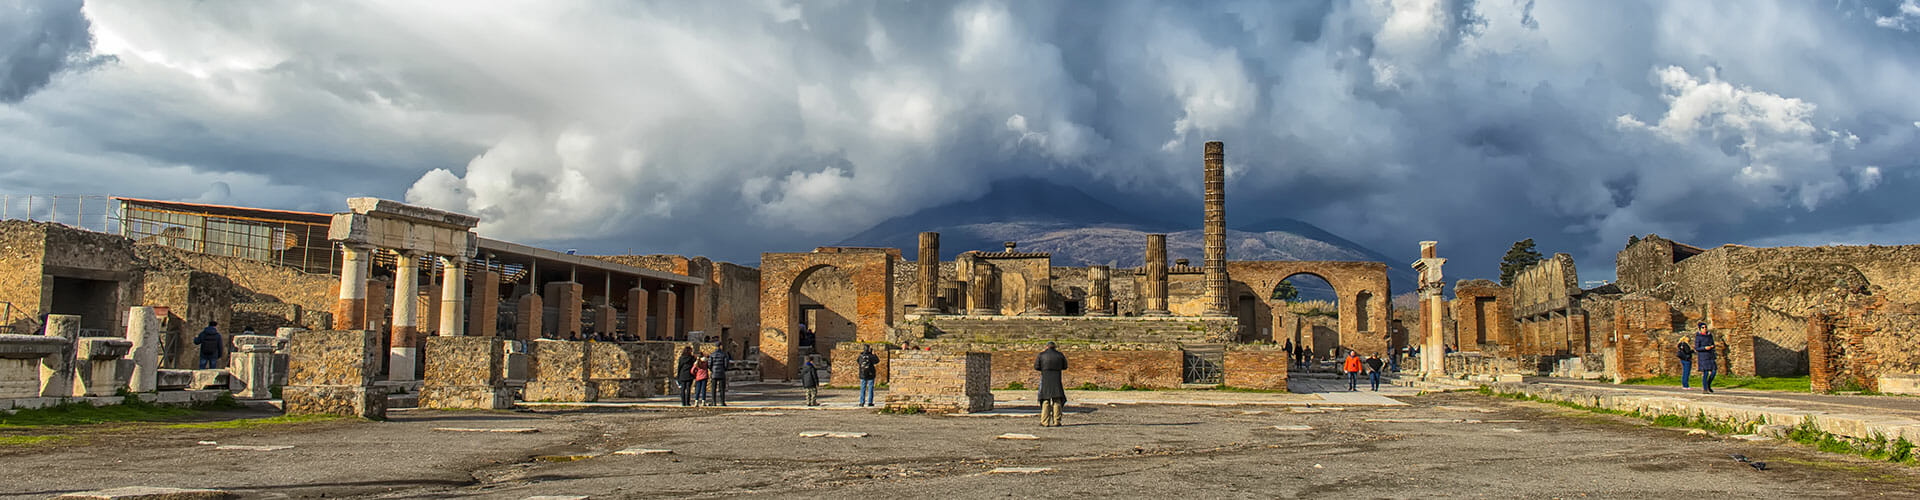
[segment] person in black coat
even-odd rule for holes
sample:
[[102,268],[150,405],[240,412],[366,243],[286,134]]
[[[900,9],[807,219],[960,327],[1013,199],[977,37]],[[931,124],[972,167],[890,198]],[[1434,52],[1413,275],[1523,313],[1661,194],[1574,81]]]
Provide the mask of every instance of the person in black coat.
[[696,359],[693,354],[691,347],[684,347],[682,352],[677,361],[676,380],[679,386],[682,406],[692,406],[692,394],[690,390],[694,379],[693,369]]
[[807,406],[818,406],[818,387],[819,383],[818,372],[811,360],[807,360],[802,368],[799,377],[801,385],[805,390]]
[[199,348],[199,361],[198,368],[203,369],[213,369],[222,355],[224,345],[222,337],[217,328],[217,322],[210,321],[207,327],[196,336],[193,341]]
[[874,405],[874,386],[877,373],[878,356],[873,353],[871,345],[867,345],[856,360],[861,385],[860,390],[860,405],[870,407]]
[[728,382],[727,372],[731,358],[722,345],[716,348],[714,352],[708,357],[711,376],[709,383],[710,396],[713,404],[720,406],[727,406],[726,397]]
[[1062,372],[1068,369],[1067,357],[1057,350],[1054,342],[1048,342],[1045,350],[1037,356],[1034,369],[1042,373],[1038,397],[1041,404],[1041,422],[1043,427],[1052,426],[1059,426],[1063,407],[1067,400],[1062,379]]

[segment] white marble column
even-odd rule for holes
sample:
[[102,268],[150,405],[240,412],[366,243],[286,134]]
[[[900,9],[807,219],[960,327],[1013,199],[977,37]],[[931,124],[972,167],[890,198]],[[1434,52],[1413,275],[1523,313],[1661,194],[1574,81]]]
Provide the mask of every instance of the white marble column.
[[419,282],[419,255],[409,252],[400,252],[397,258],[396,277],[393,294],[393,317],[392,321],[388,380],[399,381],[416,380],[415,373],[419,361],[420,341],[418,322]]
[[467,262],[466,257],[440,257],[444,269],[442,290],[440,326],[438,336],[464,336],[465,293],[466,283],[464,268]]
[[129,380],[129,391],[134,392],[157,392],[157,370],[159,365],[161,325],[152,308],[148,306],[129,307],[127,326],[128,330],[127,337],[134,344],[127,358],[133,361],[133,372]]

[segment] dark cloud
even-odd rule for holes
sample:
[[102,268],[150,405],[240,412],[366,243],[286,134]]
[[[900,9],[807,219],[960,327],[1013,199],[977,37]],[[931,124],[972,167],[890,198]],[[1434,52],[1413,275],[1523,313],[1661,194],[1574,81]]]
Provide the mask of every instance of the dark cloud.
[[[1326,2],[801,2],[610,4],[564,9],[536,4],[323,3],[298,9],[262,4],[111,3],[86,6],[96,47],[85,55],[119,60],[79,74],[46,68],[41,90],[0,108],[0,191],[109,191],[185,199],[226,194],[228,202],[329,210],[350,194],[397,198],[482,215],[489,235],[590,251],[695,253],[751,262],[759,251],[795,251],[841,238],[894,215],[979,195],[996,179],[1042,177],[1134,209],[1199,220],[1199,147],[1206,139],[1228,142],[1230,217],[1301,219],[1411,262],[1417,240],[1440,239],[1454,276],[1491,277],[1508,243],[1534,237],[1545,252],[1573,252],[1589,280],[1610,277],[1613,253],[1630,235],[1652,232],[1694,243],[1920,241],[1913,189],[1920,109],[1910,84],[1920,78],[1920,41],[1907,0],[1875,2],[1592,2],[1355,0]],[[25,25],[67,22],[42,16]]]
[[56,74],[67,68],[83,62],[91,46],[88,21],[81,11],[81,3],[77,0],[12,0],[0,6],[0,103],[18,102],[27,95],[48,84]]

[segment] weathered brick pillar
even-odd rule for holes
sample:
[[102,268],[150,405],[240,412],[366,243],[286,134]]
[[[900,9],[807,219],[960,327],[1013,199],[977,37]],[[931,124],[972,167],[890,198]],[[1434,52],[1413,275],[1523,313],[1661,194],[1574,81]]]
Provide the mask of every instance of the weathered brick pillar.
[[480,337],[496,337],[499,314],[499,296],[500,276],[497,271],[483,270],[472,274],[472,287],[468,317],[470,322],[467,334]]
[[1202,315],[1218,317],[1228,316],[1230,312],[1228,301],[1228,277],[1226,269],[1226,239],[1224,192],[1224,147],[1221,141],[1208,141],[1204,147],[1204,207],[1204,277],[1206,284],[1207,303]]
[[465,295],[466,289],[465,267],[468,261],[467,257],[442,257],[443,275],[441,306],[438,335],[443,336],[465,336]]
[[421,340],[418,327],[419,281],[419,256],[415,253],[403,251],[396,256],[396,276],[393,297],[393,321],[390,335],[388,373],[388,381],[407,381],[416,379],[415,371],[418,365]]
[[159,366],[162,326],[152,307],[144,306],[129,307],[128,326],[128,339],[133,343],[128,358],[133,362],[133,372],[129,381],[129,391],[134,392],[157,392],[157,371]]
[[919,234],[918,263],[918,305],[914,312],[918,314],[937,314],[941,312],[937,307],[939,284],[939,232],[923,232]]
[[1170,316],[1168,308],[1168,273],[1166,257],[1166,234],[1148,234],[1145,256],[1147,294],[1144,299],[1144,309],[1141,313],[1142,316]]
[[655,313],[657,325],[656,330],[662,340],[679,340],[679,332],[677,327],[678,295],[669,288],[655,292],[657,307]]
[[367,311],[365,301],[368,292],[367,283],[370,272],[370,247],[355,245],[342,245],[343,262],[339,298],[334,311],[334,328],[342,330],[368,329]]
[[971,267],[971,278],[968,286],[969,315],[998,315],[998,309],[992,307],[988,298],[991,290],[990,286],[993,278],[993,269],[991,265],[980,259],[973,259]]
[[1103,265],[1089,267],[1090,286],[1088,306],[1086,312],[1086,316],[1109,316],[1113,315],[1111,301],[1111,286],[1110,267]]
[[525,341],[541,338],[543,333],[544,307],[542,296],[536,293],[530,293],[521,297],[517,303],[516,314],[517,319],[515,337],[520,340]]
[[81,316],[56,314],[47,316],[44,336],[57,337],[67,341],[59,353],[41,357],[40,378],[41,397],[68,397],[73,396],[77,349],[80,336]]
[[1810,379],[1810,388],[1813,393],[1832,391],[1834,373],[1835,373],[1832,331],[1834,326],[1834,316],[1826,312],[1818,312],[1809,317],[1807,324],[1807,351]]
[[556,311],[556,323],[553,330],[558,338],[565,339],[571,334],[577,334],[581,328],[583,286],[575,281],[547,283],[543,300],[550,300]]
[[649,294],[647,290],[639,287],[629,289],[627,319],[627,331],[632,335],[647,341],[656,339],[648,328],[647,318],[649,314]]
[[617,309],[608,304],[603,304],[595,307],[595,331],[604,334],[612,334],[617,333]]

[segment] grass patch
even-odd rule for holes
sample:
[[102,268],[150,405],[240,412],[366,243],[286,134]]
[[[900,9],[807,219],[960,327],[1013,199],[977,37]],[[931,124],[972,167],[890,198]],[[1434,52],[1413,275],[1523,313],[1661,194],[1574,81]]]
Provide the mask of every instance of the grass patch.
[[0,447],[13,446],[32,446],[56,441],[65,439],[69,436],[55,435],[29,435],[27,436],[0,436]]
[[249,429],[268,426],[337,420],[349,418],[337,415],[309,414],[302,415],[287,415],[272,417],[230,420],[215,422],[200,422],[176,424],[165,426],[170,429]]
[[924,408],[918,405],[908,405],[900,408],[888,407],[882,407],[877,413],[892,415],[911,415],[924,413]]
[[121,422],[145,422],[175,420],[194,415],[204,411],[237,409],[243,407],[228,394],[222,394],[214,401],[182,407],[157,405],[122,391],[122,403],[97,407],[83,402],[69,402],[45,408],[20,410],[10,415],[0,415],[0,429],[11,429],[63,426],[86,425]]
[[[1720,376],[1715,376],[1715,388],[1739,388],[1757,390],[1811,392],[1810,376],[1790,377]],[[1628,379],[1621,383],[1628,385],[1669,386],[1676,387],[1680,386],[1680,376],[1659,376],[1657,377]],[[1692,387],[1699,387],[1700,376],[1691,377]]]
[[1025,388],[1024,384],[1019,381],[1013,381],[1008,384],[1005,389],[1008,390],[1024,390]]

